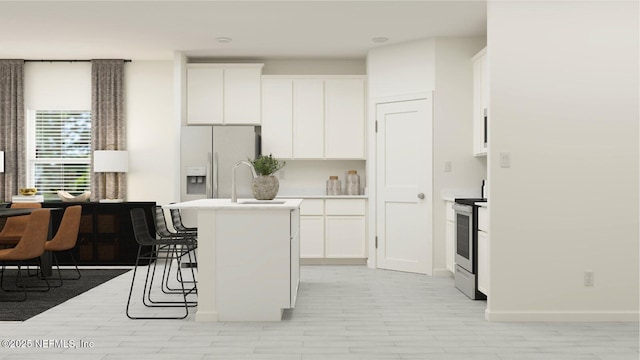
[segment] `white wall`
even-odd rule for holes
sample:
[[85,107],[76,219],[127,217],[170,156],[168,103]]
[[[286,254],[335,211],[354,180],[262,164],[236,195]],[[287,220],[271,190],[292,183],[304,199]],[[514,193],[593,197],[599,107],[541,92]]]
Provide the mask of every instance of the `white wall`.
[[369,98],[374,100],[378,98],[432,91],[435,85],[434,62],[434,39],[426,39],[399,44],[378,47],[370,50],[367,57],[368,90]]
[[[638,320],[639,298],[639,211],[638,207],[639,183],[639,81],[639,11],[637,2],[488,2],[488,54],[489,58],[491,126],[490,131],[490,228],[491,286],[487,314],[490,320],[532,320],[536,321],[593,320]],[[511,153],[511,168],[499,168],[499,154],[503,152]],[[595,287],[583,286],[585,269],[594,272]]]
[[176,140],[179,144],[179,124],[174,121],[174,92],[173,61],[134,61],[126,64],[125,82],[127,121],[127,147],[130,153],[130,171],[128,175],[128,189],[127,200],[132,201],[155,201],[159,204],[165,204],[179,200],[179,184],[176,184],[176,173],[179,173],[179,152],[175,151]]
[[[480,193],[482,179],[486,179],[486,157],[473,157],[473,125],[472,120],[473,98],[473,65],[471,59],[477,52],[486,46],[486,38],[435,38],[435,75],[433,160],[433,260],[434,274],[452,275],[446,268],[446,203],[439,196],[443,191],[455,193],[457,189],[476,189]],[[451,172],[444,172],[445,161],[451,161]]]

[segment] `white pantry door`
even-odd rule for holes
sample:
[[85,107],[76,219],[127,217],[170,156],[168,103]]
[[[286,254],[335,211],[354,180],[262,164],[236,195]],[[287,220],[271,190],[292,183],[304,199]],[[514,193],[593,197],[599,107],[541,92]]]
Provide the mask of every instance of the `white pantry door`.
[[431,274],[432,264],[432,142],[432,98],[430,96],[413,100],[376,104],[377,126],[377,239],[377,268],[427,274]]

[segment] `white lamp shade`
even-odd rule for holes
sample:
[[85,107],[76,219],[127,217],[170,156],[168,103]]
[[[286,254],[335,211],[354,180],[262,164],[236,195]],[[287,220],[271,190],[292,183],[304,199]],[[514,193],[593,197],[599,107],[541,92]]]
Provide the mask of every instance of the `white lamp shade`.
[[4,152],[2,151],[0,151],[0,173],[4,173]]
[[125,173],[129,171],[129,166],[128,151],[114,150],[98,150],[94,152],[93,166],[94,172],[121,172]]

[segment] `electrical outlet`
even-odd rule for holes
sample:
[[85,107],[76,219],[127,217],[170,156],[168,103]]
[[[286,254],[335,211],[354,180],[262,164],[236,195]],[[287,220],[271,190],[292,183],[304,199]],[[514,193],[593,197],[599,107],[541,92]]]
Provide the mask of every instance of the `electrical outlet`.
[[584,273],[584,286],[589,287],[593,287],[594,285],[594,275],[593,271],[589,270],[585,270]]
[[501,152],[500,155],[500,167],[503,168],[510,168],[511,164],[511,156],[510,152]]
[[450,161],[445,161],[444,166],[444,172],[452,172],[452,162]]
[[285,178],[285,171],[281,170],[278,173],[278,177],[280,180],[284,180]]

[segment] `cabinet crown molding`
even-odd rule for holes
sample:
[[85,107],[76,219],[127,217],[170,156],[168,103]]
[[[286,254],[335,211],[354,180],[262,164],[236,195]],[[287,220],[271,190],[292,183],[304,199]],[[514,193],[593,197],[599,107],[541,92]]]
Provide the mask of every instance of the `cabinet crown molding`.
[[260,69],[264,67],[264,63],[201,63],[187,63],[187,68],[256,68]]
[[359,79],[366,80],[367,76],[365,75],[261,75],[262,79],[319,79],[323,80],[344,79]]
[[482,48],[477,54],[473,56],[471,60],[473,62],[477,61],[480,57],[484,56],[487,52],[487,47]]

